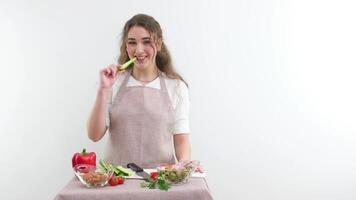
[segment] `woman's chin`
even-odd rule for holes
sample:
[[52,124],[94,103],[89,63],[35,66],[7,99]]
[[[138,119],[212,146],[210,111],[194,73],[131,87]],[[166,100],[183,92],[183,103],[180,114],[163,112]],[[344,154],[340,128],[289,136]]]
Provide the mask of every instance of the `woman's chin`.
[[135,67],[140,70],[142,70],[146,68],[146,66],[144,65],[136,64]]
[[140,70],[144,70],[150,67],[149,66],[147,63],[136,63],[135,67]]

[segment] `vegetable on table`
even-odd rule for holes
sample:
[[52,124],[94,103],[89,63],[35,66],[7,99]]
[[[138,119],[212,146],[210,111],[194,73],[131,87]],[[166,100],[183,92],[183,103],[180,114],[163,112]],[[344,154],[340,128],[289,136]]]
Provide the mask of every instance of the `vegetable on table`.
[[141,187],[147,187],[150,189],[157,189],[157,188],[161,190],[168,191],[168,190],[171,186],[171,185],[168,181],[167,183],[166,175],[164,171],[159,171],[161,172],[155,172],[151,173],[150,177],[144,180],[146,181],[140,183]]
[[159,172],[151,172],[150,175],[151,179],[156,180],[159,174]]
[[79,164],[86,164],[96,166],[96,156],[95,152],[86,152],[86,149],[84,148],[81,153],[75,153],[72,158],[72,167],[73,167]]
[[106,172],[111,171],[113,171],[115,176],[131,176],[136,173],[134,172],[130,169],[122,167],[123,166],[117,165],[117,166],[107,162],[103,160],[100,160],[99,162],[99,166],[102,170]]
[[119,185],[124,183],[124,178],[121,176],[113,176],[109,179],[109,183],[112,187],[113,186]]

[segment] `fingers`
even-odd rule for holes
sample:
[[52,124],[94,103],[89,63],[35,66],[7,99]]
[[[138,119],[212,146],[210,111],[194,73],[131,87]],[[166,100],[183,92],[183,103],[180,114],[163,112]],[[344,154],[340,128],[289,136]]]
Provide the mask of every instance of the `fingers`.
[[203,166],[199,165],[196,170],[197,172],[204,173],[204,171]]
[[113,64],[111,64],[109,65],[105,68],[100,71],[100,74],[103,75],[108,78],[115,78],[120,74],[122,73],[118,72],[117,67],[117,65]]
[[125,71],[125,69],[121,69],[122,67],[122,65],[116,65],[117,67],[117,72],[121,74],[121,73]]

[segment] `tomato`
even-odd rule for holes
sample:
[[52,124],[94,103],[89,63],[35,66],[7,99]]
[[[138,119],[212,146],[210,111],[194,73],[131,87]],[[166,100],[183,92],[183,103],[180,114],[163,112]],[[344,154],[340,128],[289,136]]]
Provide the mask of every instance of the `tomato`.
[[122,176],[112,176],[109,180],[109,184],[112,186],[117,186],[115,185],[123,184],[124,182],[124,180]]
[[118,183],[117,176],[112,176],[109,180],[109,184],[112,186],[114,186],[118,185]]
[[123,184],[124,182],[124,178],[122,176],[118,176],[117,179],[118,184]]
[[159,172],[151,172],[150,175],[151,179],[156,180],[157,176],[158,178]]

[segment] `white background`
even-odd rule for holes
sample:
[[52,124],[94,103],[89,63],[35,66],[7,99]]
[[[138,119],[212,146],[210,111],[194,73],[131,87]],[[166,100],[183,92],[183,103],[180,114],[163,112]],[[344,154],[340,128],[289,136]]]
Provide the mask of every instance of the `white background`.
[[0,200],[39,199],[52,199],[73,176],[71,169],[71,156],[84,147],[102,157],[107,137],[95,144],[87,138],[85,124],[96,94],[99,69],[117,60],[120,32],[125,22],[136,13],[146,13],[155,17],[161,24],[167,45],[171,51],[175,66],[190,85],[193,158],[201,161],[207,172],[207,180],[214,199],[258,200],[256,199],[291,200],[350,200],[356,198],[356,127],[355,60],[356,50],[355,1],[289,0],[246,0],[146,1],[142,0],[120,1],[72,1],[68,0],[54,1],[2,1],[0,5],[0,94],[0,145],[1,165]]

